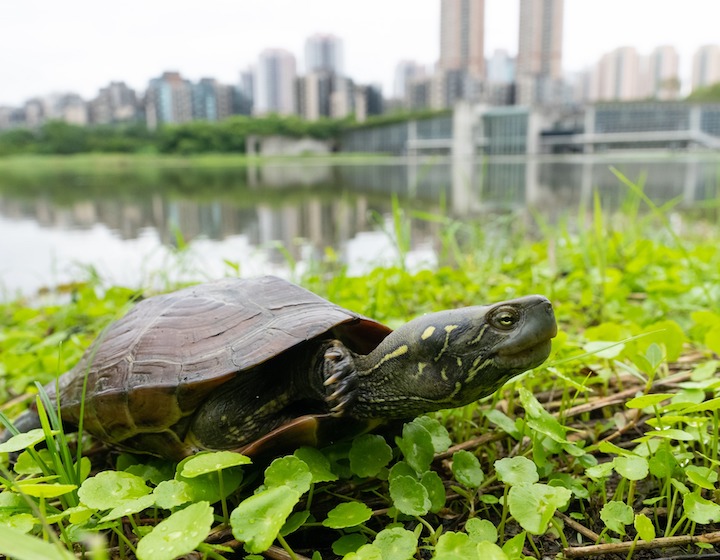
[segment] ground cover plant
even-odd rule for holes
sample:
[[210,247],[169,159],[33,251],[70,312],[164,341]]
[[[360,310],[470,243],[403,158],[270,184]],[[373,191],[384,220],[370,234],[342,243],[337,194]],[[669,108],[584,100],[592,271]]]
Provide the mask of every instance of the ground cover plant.
[[[398,250],[398,266],[376,269],[361,277],[348,277],[332,256],[297,277],[303,285],[343,306],[394,326],[425,312],[542,292],[553,301],[561,331],[545,365],[513,381],[485,402],[412,420],[395,436],[368,434],[324,450],[304,448],[266,464],[253,464],[239,453],[203,453],[176,464],[146,456],[124,454],[62,432],[54,404],[35,389],[71,367],[102,327],[122,314],[149,290],[105,286],[97,278],[62,287],[59,291],[0,304],[0,410],[11,418],[34,399],[42,412],[43,427],[0,444],[0,553],[13,558],[71,558],[80,553],[99,558],[288,558],[410,559],[585,557],[647,558],[707,554],[720,539],[718,436],[720,429],[720,254],[718,222],[692,226],[674,221],[674,202],[657,209],[638,185],[617,174],[628,190],[628,201],[620,214],[605,214],[599,195],[589,211],[557,225],[511,216],[473,226],[434,216],[410,215],[395,207],[392,235]],[[410,219],[437,221],[440,263],[435,270],[410,271],[404,266]],[[238,263],[228,263],[228,274],[242,271]],[[7,452],[19,454],[13,466],[7,460]]]

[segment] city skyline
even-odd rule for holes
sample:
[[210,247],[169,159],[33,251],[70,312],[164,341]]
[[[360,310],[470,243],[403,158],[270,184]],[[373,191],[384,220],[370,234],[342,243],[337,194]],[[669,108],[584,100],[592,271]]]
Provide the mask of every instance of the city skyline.
[[[344,41],[345,73],[360,83],[381,83],[385,95],[392,95],[395,66],[402,60],[414,60],[431,68],[439,61],[440,3],[436,0],[421,3],[398,0],[392,3],[367,0],[357,13],[348,14],[346,2],[341,8],[324,0],[311,0],[303,5],[307,14],[296,14],[296,5],[286,0],[273,0],[247,8],[218,0],[208,0],[199,14],[187,4],[156,2],[142,7],[143,19],[132,16],[135,0],[130,0],[125,13],[119,14],[114,25],[98,26],[84,0],[69,0],[61,9],[53,4],[42,4],[43,21],[36,21],[40,2],[31,0],[5,8],[8,24],[0,39],[0,51],[8,54],[0,59],[0,105],[19,105],[29,98],[57,92],[73,91],[88,99],[112,81],[123,80],[136,90],[143,90],[151,78],[171,68],[193,80],[211,76],[224,83],[238,84],[240,72],[256,62],[261,51],[268,48],[286,48],[300,61],[300,73],[304,73],[304,43],[308,37],[317,33],[331,33]],[[692,18],[694,25],[678,27],[675,5],[668,0],[638,0],[622,4],[617,0],[595,3],[566,0],[563,40],[563,71],[577,71],[595,64],[603,54],[621,46],[631,46],[644,53],[664,44],[675,45],[680,55],[680,75],[684,92],[689,87],[693,52],[704,44],[718,43],[712,14],[720,15],[720,4],[707,0],[687,0],[683,5],[683,14]],[[517,55],[519,5],[505,0],[486,0],[484,51],[489,58],[498,47]],[[172,26],[161,18],[172,13]],[[227,19],[235,22],[234,33],[228,28]],[[278,12],[284,15],[282,23],[276,20]],[[26,27],[32,21],[32,34]]]

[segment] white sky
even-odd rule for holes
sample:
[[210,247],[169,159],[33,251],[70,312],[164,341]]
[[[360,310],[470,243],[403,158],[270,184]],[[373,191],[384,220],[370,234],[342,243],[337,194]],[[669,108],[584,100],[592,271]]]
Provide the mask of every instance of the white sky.
[[[439,0],[205,0],[193,2],[185,0],[127,0],[112,3],[95,0],[2,0],[0,7],[0,105],[19,105],[29,97],[73,90],[88,99],[96,95],[99,88],[114,80],[123,80],[138,90],[145,90],[148,80],[167,70],[179,70],[186,78],[214,77],[225,83],[237,83],[238,72],[255,62],[260,51],[271,46],[288,49],[297,57],[299,71],[303,68],[304,39],[316,32],[332,33],[344,39],[345,72],[359,83],[381,83],[386,95],[391,94],[394,68],[399,59],[410,59],[429,65],[436,63],[439,52]],[[563,64],[566,71],[579,70],[594,63],[603,54],[618,46],[635,46],[643,55],[662,43],[675,45],[681,56],[681,79],[689,79],[692,53],[702,44],[720,44],[720,0],[565,0]],[[486,57],[499,47],[517,53],[518,0],[486,0]]]

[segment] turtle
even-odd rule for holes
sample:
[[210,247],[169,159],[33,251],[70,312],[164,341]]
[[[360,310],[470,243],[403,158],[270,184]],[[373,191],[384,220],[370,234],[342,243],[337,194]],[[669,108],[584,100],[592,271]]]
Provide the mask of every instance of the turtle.
[[[272,275],[248,279],[226,278],[143,299],[124,316],[108,326],[89,347],[77,365],[45,388],[53,398],[58,390],[62,423],[76,429],[82,421],[82,430],[114,447],[178,461],[203,450],[236,450],[251,456],[304,445],[321,446],[371,430],[393,421],[408,420],[428,412],[463,406],[495,392],[509,379],[546,361],[557,329],[552,305],[544,296],[532,295],[491,305],[463,307],[423,315],[393,330],[381,323],[337,305],[293,283]],[[16,429],[23,432],[40,425],[36,410],[28,410],[16,420]]]

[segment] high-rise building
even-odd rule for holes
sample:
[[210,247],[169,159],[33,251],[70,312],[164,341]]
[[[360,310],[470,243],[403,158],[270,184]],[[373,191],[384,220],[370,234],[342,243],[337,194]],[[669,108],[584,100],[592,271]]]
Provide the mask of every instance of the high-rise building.
[[646,90],[640,92],[642,97],[649,97],[664,100],[678,99],[680,92],[679,65],[679,58],[678,53],[675,47],[666,45],[655,48],[651,53],[645,65],[647,76],[640,76],[642,82],[646,84]]
[[369,84],[371,85],[356,86],[355,91],[355,102],[356,108],[355,112],[356,120],[363,121],[368,117],[382,114],[384,110],[384,101],[381,87],[377,84]]
[[602,56],[595,68],[592,75],[590,89],[590,100],[627,100],[636,99],[642,96],[641,75],[643,65],[637,50],[633,47],[620,47]]
[[345,77],[335,76],[333,80],[332,91],[330,98],[330,116],[334,118],[342,118],[352,114],[355,110],[355,85],[352,79]]
[[484,0],[441,0],[440,53],[437,70],[432,79],[431,106],[435,108],[450,107],[459,99],[478,100],[481,92],[485,71],[484,42]]
[[82,126],[88,124],[88,107],[85,101],[77,94],[73,93],[50,94],[42,99],[43,111],[44,120],[61,120],[71,124]]
[[440,70],[447,71],[461,70],[465,72],[474,79],[480,80],[484,78],[485,68],[484,45],[484,20],[485,4],[484,0],[441,0],[440,56],[439,65]]
[[496,49],[487,62],[487,81],[492,84],[511,84],[515,79],[515,71],[516,61],[505,49]]
[[517,62],[517,96],[519,104],[528,104],[552,102],[557,91],[561,88],[562,66],[562,45],[564,0],[520,0],[519,35]]
[[430,75],[412,78],[406,86],[406,91],[404,99],[404,104],[408,109],[413,110],[428,109],[431,105],[431,98],[433,79]]
[[340,38],[330,34],[315,34],[307,39],[305,43],[305,72],[308,74],[315,72],[330,72],[338,75],[342,75],[344,70],[343,57],[343,44]]
[[148,128],[154,129],[163,124],[188,122],[193,119],[192,85],[190,81],[183,78],[179,72],[165,72],[161,77],[150,80],[146,94],[145,103],[146,119]]
[[484,96],[487,102],[493,105],[510,105],[514,103],[515,97],[515,71],[516,61],[505,49],[496,49],[487,62],[487,84],[486,91]]
[[404,99],[408,91],[408,86],[412,81],[425,76],[425,66],[414,61],[405,60],[399,62],[396,66],[394,81],[394,87],[393,96],[398,99]]
[[24,104],[23,109],[25,122],[27,126],[33,128],[41,125],[49,116],[46,112],[46,106],[40,98],[30,98]]
[[136,92],[123,82],[111,82],[108,86],[100,89],[97,97],[89,102],[90,123],[98,124],[108,124],[135,121],[138,117],[138,103]]
[[702,87],[707,87],[720,82],[720,45],[706,45],[699,48],[695,53],[693,58],[692,81],[692,90]]
[[232,86],[221,84],[215,79],[211,78],[204,78],[192,86],[193,90],[193,119],[199,119],[213,121],[221,120],[233,114],[234,93]]
[[334,81],[334,74],[326,71],[311,72],[304,76],[297,78],[296,83],[296,93],[297,113],[307,120],[316,120],[322,117],[329,117],[331,114],[331,96],[333,91]]
[[281,114],[293,114],[295,110],[295,88],[296,66],[295,57],[288,51],[281,49],[267,49],[260,54],[255,81],[254,108],[254,114],[276,113]]

